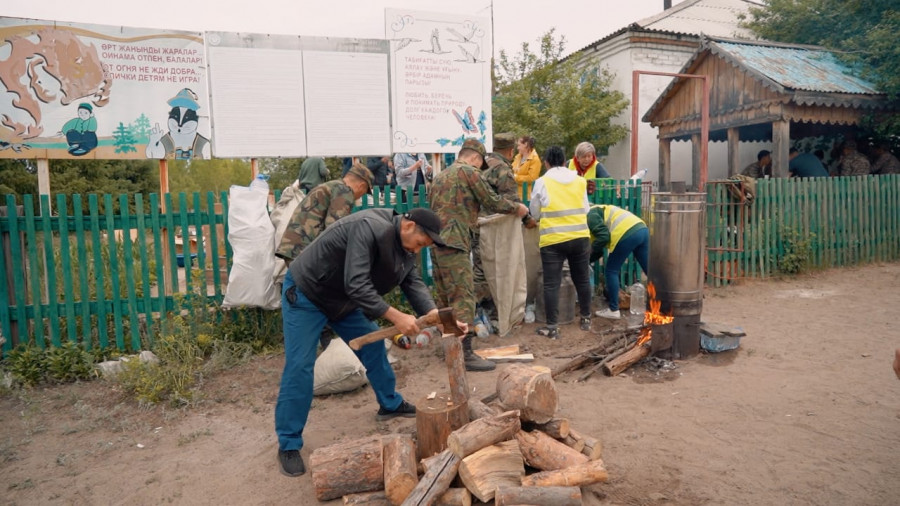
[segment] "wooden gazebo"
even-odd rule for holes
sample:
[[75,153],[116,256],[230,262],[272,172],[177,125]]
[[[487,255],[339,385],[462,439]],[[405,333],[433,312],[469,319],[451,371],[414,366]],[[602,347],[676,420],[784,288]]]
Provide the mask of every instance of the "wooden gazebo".
[[[885,107],[887,98],[871,83],[854,74],[830,52],[822,47],[780,44],[771,42],[705,38],[701,46],[679,73],[708,76],[711,83],[709,141],[728,141],[728,174],[739,173],[739,141],[772,141],[773,174],[777,177],[787,177],[790,140],[827,134],[851,134],[864,116]],[[697,187],[700,179],[700,145],[702,92],[703,80],[676,77],[645,114],[642,120],[659,129],[660,157],[660,188],[668,188],[671,181],[671,141],[690,140],[693,146],[693,187]]]

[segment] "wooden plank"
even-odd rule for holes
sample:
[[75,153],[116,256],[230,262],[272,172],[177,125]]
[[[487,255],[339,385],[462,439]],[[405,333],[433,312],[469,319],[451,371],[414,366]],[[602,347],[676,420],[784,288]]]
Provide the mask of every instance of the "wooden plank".
[[497,357],[518,355],[520,348],[518,344],[513,345],[475,350],[475,353],[483,358],[492,357]]
[[117,241],[115,235],[115,225],[113,203],[111,194],[104,194],[104,212],[108,246],[109,250],[108,264],[109,268],[111,291],[110,298],[112,302],[113,314],[113,322],[117,349],[121,350],[125,350],[123,325],[122,321],[123,317],[123,310],[121,301],[120,270]]
[[[42,291],[43,283],[40,275],[41,267],[37,253],[39,248],[33,246],[27,248],[28,270],[31,284],[30,289],[33,312],[33,323],[32,334],[34,338],[33,343],[42,348],[46,347],[45,338],[45,327],[42,303],[43,302]],[[29,195],[23,195],[23,201],[25,216],[25,236],[27,245],[37,245],[33,197]],[[27,332],[19,332],[23,336],[27,336]]]
[[170,268],[170,276],[169,284],[171,293],[176,293],[181,291],[178,275],[177,256],[175,244],[175,218],[171,192],[164,195],[164,206],[165,212],[164,221],[165,225],[164,236],[164,241],[168,241],[168,264]]
[[93,326],[91,322],[90,283],[88,276],[88,269],[89,265],[87,256],[86,237],[84,226],[85,218],[82,202],[82,197],[79,193],[72,196],[77,254],[78,282],[78,288],[80,296],[80,316],[82,331],[82,344],[86,350],[90,350],[92,346],[91,330]]
[[[193,267],[189,223],[188,215],[189,211],[185,192],[178,193],[179,206],[178,211],[178,225],[180,225],[182,241],[182,254],[184,258],[184,270],[185,286],[184,293],[190,297],[193,295],[193,275],[192,271]],[[193,305],[189,304],[188,310],[193,312]]]
[[196,281],[202,301],[208,295],[208,289],[206,279],[206,270],[207,270],[205,237],[203,233],[203,227],[206,223],[206,215],[201,208],[200,194],[195,191],[192,195],[193,214],[193,218],[197,241],[197,264],[200,272],[199,277]]
[[148,247],[146,233],[147,223],[143,198],[143,194],[139,193],[135,195],[135,202],[136,222],[139,259],[142,293],[142,313],[148,329],[148,335],[153,332],[149,330],[153,321],[152,314],[152,304],[150,274],[148,256]]
[[129,210],[129,204],[127,195],[119,195],[120,214],[122,229],[122,246],[125,274],[126,289],[127,291],[126,298],[127,304],[125,309],[128,313],[129,328],[131,337],[131,350],[141,350],[140,327],[137,308],[136,286],[134,272],[134,251],[133,242],[131,236],[131,218]]
[[[30,333],[26,310],[27,296],[26,272],[20,267],[24,265],[24,246],[22,234],[22,230],[19,225],[19,217],[17,216],[15,194],[6,194],[6,203],[9,214],[9,238],[13,280],[14,293],[12,295],[16,305],[16,325],[20,342],[28,342],[28,337]],[[12,341],[8,339],[11,345]]]
[[88,204],[90,216],[91,252],[94,270],[93,274],[95,290],[94,298],[96,306],[96,318],[93,328],[97,329],[98,346],[102,349],[108,348],[108,324],[105,285],[105,273],[102,255],[102,245],[100,237],[99,203],[97,194],[88,194]]
[[68,210],[65,194],[57,194],[56,208],[59,216],[59,246],[61,273],[63,280],[63,289],[64,311],[66,322],[66,334],[68,342],[77,342],[77,323],[76,319],[73,274],[72,266]]
[[207,192],[207,209],[209,216],[209,232],[210,248],[213,270],[213,279],[215,300],[220,303],[223,297],[222,288],[222,284],[223,280],[221,275],[222,269],[218,241],[218,232],[217,219],[219,216],[219,205],[215,203],[214,192]]
[[59,309],[59,295],[57,289],[57,276],[55,264],[52,225],[53,218],[50,205],[50,195],[39,195],[41,211],[41,235],[43,240],[44,270],[46,293],[48,328],[50,340],[53,346],[57,347],[61,345],[60,338]]
[[[168,282],[165,274],[165,265],[162,228],[162,221],[160,215],[160,204],[158,195],[154,193],[150,195],[150,222],[153,241],[153,255],[155,267],[157,290],[156,300],[157,302],[156,308],[159,312],[159,322],[164,321],[167,308],[167,292]],[[153,342],[153,332],[149,333],[149,340],[152,345]]]

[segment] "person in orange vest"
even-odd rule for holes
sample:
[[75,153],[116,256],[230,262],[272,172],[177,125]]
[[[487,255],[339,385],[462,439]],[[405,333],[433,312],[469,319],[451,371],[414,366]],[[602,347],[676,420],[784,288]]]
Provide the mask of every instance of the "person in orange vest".
[[609,319],[619,319],[621,315],[619,309],[619,271],[629,255],[633,253],[642,270],[646,275],[649,255],[649,231],[646,225],[639,217],[624,209],[611,205],[593,205],[587,215],[588,225],[592,239],[590,262],[595,261],[601,257],[604,248],[608,246],[609,254],[605,264],[605,280],[609,308],[595,312],[596,316]]
[[568,261],[572,281],[575,287],[581,316],[580,321],[580,330],[591,330],[591,296],[589,263],[590,247],[590,234],[587,221],[588,204],[586,180],[565,166],[564,150],[558,146],[550,146],[543,157],[548,171],[536,181],[531,197],[530,208],[532,216],[539,220],[539,242],[543,271],[543,287],[546,321],[546,326],[537,329],[538,334],[554,339],[559,337],[558,321],[559,299],[563,262]]

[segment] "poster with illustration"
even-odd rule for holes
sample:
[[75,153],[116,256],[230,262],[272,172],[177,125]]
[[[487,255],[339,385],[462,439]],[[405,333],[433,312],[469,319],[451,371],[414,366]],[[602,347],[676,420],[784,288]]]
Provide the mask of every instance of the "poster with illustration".
[[0,158],[86,158],[107,159],[170,158],[209,158],[210,125],[203,44],[201,33],[157,30],[0,17]]
[[391,69],[393,136],[393,152],[456,153],[467,137],[478,137],[491,150],[491,67],[492,45],[490,19],[481,17],[390,9],[386,9],[385,24],[386,37],[391,43]]

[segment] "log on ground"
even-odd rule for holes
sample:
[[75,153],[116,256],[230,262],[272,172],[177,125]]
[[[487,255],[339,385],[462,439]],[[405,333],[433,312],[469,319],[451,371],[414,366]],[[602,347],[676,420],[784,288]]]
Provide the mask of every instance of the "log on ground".
[[[524,422],[522,425],[524,430],[530,431],[534,430],[538,430],[556,439],[563,439],[569,435],[570,425],[569,420],[565,418],[555,418],[546,423],[538,424],[531,422]],[[473,411],[470,405],[470,413]]]
[[570,429],[570,436],[584,443],[584,445],[581,451],[590,460],[596,460],[602,458],[602,444],[598,439],[588,435],[586,435],[574,429]]
[[468,402],[469,419],[472,421],[482,418],[498,414],[500,411],[494,407],[487,404],[476,398],[470,398]]
[[543,471],[555,470],[585,463],[589,460],[588,457],[540,431],[527,432],[519,431],[516,435],[516,439],[519,444],[522,455],[526,463],[530,466]]
[[424,506],[431,505],[450,488],[451,483],[456,476],[460,465],[460,459],[449,450],[445,450],[429,460],[429,464],[425,466],[427,470],[411,493],[407,497],[401,506]]
[[468,409],[467,404],[454,404],[447,395],[439,395],[432,399],[423,396],[416,404],[417,459],[427,458],[439,453],[447,448],[447,438],[452,432],[468,423]]
[[463,483],[473,495],[483,502],[487,502],[493,499],[496,489],[502,486],[519,486],[525,473],[523,459],[517,442],[513,440],[504,442],[484,448],[463,459],[459,467],[459,474]]
[[502,407],[507,410],[517,409],[521,411],[521,417],[523,421],[532,421],[538,423],[545,423],[551,420],[555,414],[558,406],[558,392],[549,368],[533,365],[511,364],[498,375],[497,384],[498,399]]
[[391,504],[384,491],[378,491],[374,492],[370,492],[357,494],[351,494],[343,496],[343,505],[364,506],[390,506]]
[[533,487],[579,486],[608,481],[608,473],[603,464],[603,460],[594,460],[586,463],[571,467],[553,471],[544,471],[523,477],[521,483],[522,486]]
[[576,451],[581,452],[584,448],[585,444],[584,440],[574,438],[571,433],[561,440],[565,444]]
[[582,506],[582,494],[580,488],[575,486],[567,487],[502,487],[497,490],[495,497],[495,506],[530,505],[575,506]]
[[624,353],[613,359],[603,365],[603,372],[608,376],[615,376],[619,374],[635,363],[646,357],[650,354],[650,347],[648,342],[646,345],[636,345]]
[[473,421],[452,432],[447,439],[447,447],[460,458],[464,458],[481,449],[494,444],[512,439],[521,428],[520,411],[506,411],[506,412]]
[[447,364],[450,390],[450,398],[454,405],[460,405],[466,403],[469,397],[469,393],[465,368],[463,352],[461,343],[458,337],[452,334],[444,334],[442,337],[442,343],[446,366]]
[[392,505],[400,505],[414,488],[418,482],[418,477],[416,469],[416,448],[412,437],[408,435],[398,435],[384,439],[384,485],[386,496]]
[[377,436],[319,448],[313,451],[310,457],[310,469],[316,498],[321,501],[325,501],[356,493],[382,490],[384,485],[383,452],[383,444],[381,436]]

